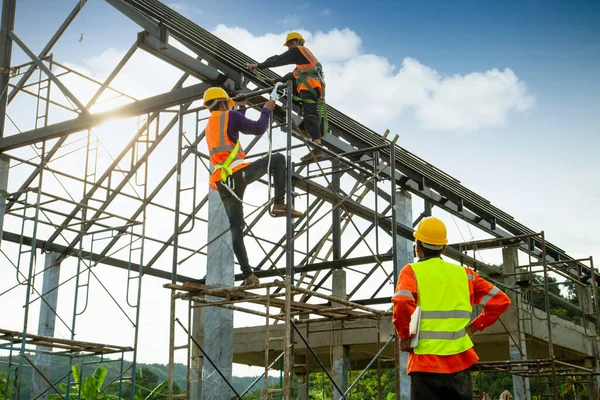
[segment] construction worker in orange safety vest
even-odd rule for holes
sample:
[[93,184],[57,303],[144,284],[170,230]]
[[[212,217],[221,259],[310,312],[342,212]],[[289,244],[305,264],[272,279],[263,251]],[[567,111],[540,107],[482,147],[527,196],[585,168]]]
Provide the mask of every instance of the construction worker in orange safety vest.
[[[392,298],[393,308],[393,323],[401,342],[401,350],[409,352],[407,371],[411,378],[411,400],[453,399],[460,400],[473,399],[470,367],[479,360],[470,337],[475,333],[493,325],[511,304],[508,296],[493,285],[482,278],[472,269],[445,261],[441,257],[448,243],[446,225],[437,217],[426,217],[419,224],[414,234],[416,241],[415,248],[418,262],[406,265],[400,272],[395,294]],[[409,326],[411,317],[417,306],[421,307],[418,342],[414,349],[410,347],[411,338]],[[479,304],[484,308],[481,314],[471,322],[472,304]]]
[[[255,276],[249,262],[243,239],[243,206],[242,202],[247,185],[259,179],[268,172],[273,175],[274,196],[272,214],[277,217],[286,216],[285,194],[286,178],[286,166],[285,157],[281,154],[272,154],[270,158],[270,171],[266,171],[269,161],[268,155],[251,163],[245,159],[246,155],[240,142],[240,133],[252,135],[263,135],[268,128],[275,101],[266,102],[256,122],[245,117],[246,108],[232,110],[236,99],[231,99],[223,88],[213,87],[206,90],[203,98],[204,104],[211,112],[205,131],[210,160],[215,169],[209,179],[210,187],[219,191],[230,224],[233,249],[244,277],[243,285],[254,285],[259,283],[259,279]],[[292,218],[299,218],[303,214],[292,208]],[[247,100],[237,100],[238,105],[245,106]]]
[[[289,49],[282,54],[273,56],[258,64],[247,64],[249,71],[253,73],[257,69],[278,67],[293,64],[297,65],[294,71],[276,80],[272,79],[267,79],[270,83],[294,81],[298,96],[296,100],[302,101],[303,120],[299,127],[305,129],[315,143],[321,144],[321,138],[327,129],[326,111],[324,102],[325,86],[321,64],[309,49],[304,46],[305,40],[299,32],[289,32],[283,45]],[[319,161],[325,158],[325,153],[316,148],[311,156],[310,152],[301,158],[301,162]]]

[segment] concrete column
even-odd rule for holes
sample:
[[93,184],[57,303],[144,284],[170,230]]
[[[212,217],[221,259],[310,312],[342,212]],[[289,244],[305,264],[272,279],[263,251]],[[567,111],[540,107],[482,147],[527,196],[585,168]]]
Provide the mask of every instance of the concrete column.
[[[593,289],[591,288],[576,287],[578,299],[586,315],[587,314],[593,314]],[[587,330],[586,331],[588,335],[595,335],[595,324],[582,317],[581,322],[582,327]],[[594,386],[599,389],[600,383],[598,375],[591,378],[595,380],[594,384],[590,383],[588,386],[589,399],[594,400]],[[585,367],[597,370],[597,359],[595,358],[585,359]],[[596,358],[598,355],[598,348],[596,339],[592,338],[591,341],[593,352]]]
[[[511,305],[507,311],[503,320],[510,335],[508,339],[509,341],[509,355],[511,360],[523,360],[527,359],[527,355],[526,340],[522,321],[519,320],[517,310],[517,295],[512,291],[508,291],[507,294],[511,300]],[[513,385],[513,394],[515,400],[520,400],[524,399],[531,400],[530,383],[528,378],[523,378],[517,375],[512,375]],[[518,248],[513,246],[502,248],[503,264],[504,273],[509,274],[513,274],[518,264]],[[512,287],[517,279],[515,276],[507,276],[504,280],[507,286]],[[520,343],[515,344],[510,336]]]
[[[60,265],[56,262],[60,255],[59,253],[51,252],[45,255],[42,292],[43,297],[40,301],[40,307],[38,327],[38,335],[53,337],[54,333],[56,317],[56,311],[58,295],[58,289],[52,290],[58,286],[60,274]],[[36,353],[34,361],[35,365],[46,378],[49,379],[52,366],[52,356],[47,354],[40,353]],[[47,390],[50,386],[40,374],[33,370],[33,384],[31,398],[37,398],[39,394]],[[52,389],[42,395],[37,399],[46,400],[49,393],[55,393]],[[44,346],[36,346],[37,350],[50,350],[52,349]]]
[[[348,374],[350,361],[349,356],[349,348],[343,344],[343,331],[339,329],[342,327],[342,323],[338,321],[333,323],[333,328],[338,330],[334,331],[332,335],[333,343],[333,376],[339,388],[344,391],[348,388]],[[346,271],[339,269],[333,271],[332,286],[332,296],[345,299],[347,294],[346,291]],[[344,393],[339,393],[334,387],[333,400],[339,400]],[[342,307],[340,303],[332,303],[333,308],[337,306]]]
[[[311,356],[307,347],[305,353],[304,361],[306,368],[304,369],[304,373],[300,373],[296,375],[298,384],[297,388],[295,392],[297,396],[297,400],[309,400],[310,382],[310,370],[309,361]],[[308,323],[306,323],[298,326],[306,340],[310,343],[310,334],[309,332],[310,328]],[[300,320],[306,320],[310,319],[310,315],[306,314],[301,314],[299,317]]]
[[6,156],[4,154],[0,154],[0,246],[2,242],[3,224],[6,204],[6,200],[9,194],[8,189],[8,180],[10,163],[10,159]]
[[309,398],[307,394],[308,390],[308,383],[309,375],[307,374],[298,374],[296,375],[297,379],[297,387],[296,391],[297,395],[297,400],[309,400]]
[[[412,206],[412,199],[410,193],[404,190],[397,190],[395,202],[397,216],[397,222],[412,228],[413,223]],[[414,262],[413,241],[396,234],[395,244],[397,255],[397,265],[396,265],[398,276],[402,267]],[[400,388],[400,400],[410,400],[410,376],[407,374],[408,352],[400,352],[400,363],[401,367],[399,373],[399,382],[396,383]],[[394,286],[398,283],[394,281]]]
[[[233,311],[217,307],[207,307],[205,313],[204,336],[204,349],[225,377],[230,381],[232,376],[233,346]],[[226,234],[210,244],[207,249],[207,273],[206,284],[211,286],[228,287],[234,286],[234,257],[231,238],[231,234]],[[202,392],[201,396],[202,400],[228,399],[235,395],[209,362],[204,362],[202,369]],[[208,241],[212,240],[230,226],[218,192],[210,190],[209,195]],[[212,296],[206,296],[210,300]]]
[[[202,376],[203,362],[204,358],[202,353],[198,347],[192,344],[191,353],[190,389],[190,400],[201,400],[202,386]],[[192,309],[192,337],[200,343],[203,343],[203,328],[205,320],[205,307],[201,307]]]

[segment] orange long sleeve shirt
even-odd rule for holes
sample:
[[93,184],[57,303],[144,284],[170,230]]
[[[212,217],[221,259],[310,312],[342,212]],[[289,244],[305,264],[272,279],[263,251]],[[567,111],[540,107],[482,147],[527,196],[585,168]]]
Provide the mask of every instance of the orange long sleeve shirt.
[[[510,302],[508,296],[493,285],[482,278],[472,269],[465,267],[467,273],[471,305],[478,304],[484,307],[480,315],[470,323],[480,331],[494,324],[500,316],[508,309]],[[412,267],[409,263],[401,270],[396,289],[396,294],[392,297],[393,309],[393,323],[401,340],[409,339],[409,325],[411,316],[417,305],[418,294],[417,283]],[[463,352],[455,355],[445,356],[409,353],[407,372],[451,373],[457,372],[468,368],[479,360],[473,347]]]

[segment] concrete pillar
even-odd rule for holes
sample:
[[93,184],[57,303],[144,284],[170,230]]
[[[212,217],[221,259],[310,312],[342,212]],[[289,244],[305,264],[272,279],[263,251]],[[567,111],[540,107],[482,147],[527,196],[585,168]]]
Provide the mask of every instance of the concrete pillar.
[[309,375],[307,374],[298,374],[296,375],[297,379],[297,387],[296,391],[297,395],[297,400],[309,400],[308,393],[307,395],[308,389],[308,383]]
[[[207,307],[205,313],[204,336],[204,349],[229,382],[232,376],[233,346],[233,311],[217,307]],[[228,287],[234,286],[234,257],[231,238],[231,234],[226,234],[210,244],[207,249],[207,273],[206,284],[211,286]],[[234,394],[209,362],[204,362],[202,368],[202,392],[201,396],[202,400],[225,399],[230,399]],[[209,195],[208,241],[212,240],[230,226],[221,200],[218,192],[210,190]],[[211,295],[206,297],[211,301]]]
[[[412,206],[412,199],[410,193],[404,190],[397,190],[395,202],[397,216],[397,222],[412,228],[413,223]],[[408,264],[414,262],[414,258],[413,241],[396,234],[395,242],[397,257],[397,274],[399,275],[401,269]],[[407,374],[408,352],[400,352],[400,361],[399,382],[396,383],[400,388],[400,400],[410,400],[410,376]],[[394,286],[398,283],[394,281]]]
[[[511,300],[511,305],[507,311],[503,320],[510,335],[508,339],[509,341],[509,355],[511,360],[523,360],[527,359],[527,355],[526,340],[522,321],[519,320],[517,310],[517,295],[512,291],[508,291],[507,294]],[[516,375],[512,375],[513,385],[513,394],[515,400],[520,400],[524,399],[531,400],[530,384],[529,379]],[[504,273],[509,274],[513,274],[518,264],[518,248],[513,246],[502,248],[503,264]],[[507,276],[504,280],[505,284],[510,287],[514,286],[517,276]],[[519,342],[517,346],[510,337]]]
[[[56,317],[56,311],[58,295],[58,289],[52,290],[58,286],[60,274],[60,265],[56,262],[60,255],[59,253],[51,252],[45,254],[42,293],[43,297],[40,301],[40,307],[38,327],[38,335],[53,337],[54,333]],[[50,387],[44,378],[33,369],[33,384],[31,398],[37,398],[43,400],[47,399],[49,393],[54,393],[53,388],[39,397],[37,396],[46,390]],[[36,367],[40,370],[41,374],[49,380],[52,366],[52,356],[47,354],[40,353],[36,353],[34,361]],[[35,349],[48,351],[52,349],[44,346],[37,346]]]
[[[190,388],[190,400],[201,400],[202,386],[202,372],[204,356],[198,347],[192,344],[191,355]],[[205,320],[205,307],[201,307],[192,309],[192,337],[200,343],[203,343],[203,328]]]
[[[581,306],[586,314],[593,314],[593,297],[592,288],[576,286],[577,294]],[[583,318],[581,320],[581,326],[585,329],[588,335],[595,335],[595,324]],[[592,377],[596,382],[588,384],[588,391],[590,400],[594,400],[594,386],[599,389],[600,385],[599,377],[597,376]],[[597,370],[597,358],[585,359],[585,367]],[[598,350],[597,341],[593,337],[591,341],[593,352],[595,357],[598,357]]]
[[[333,329],[339,329],[332,332],[333,360],[333,376],[339,388],[344,392],[348,386],[348,375],[350,362],[349,355],[349,348],[343,344],[343,332],[340,328],[342,327],[342,323],[338,321],[333,323]],[[339,269],[333,271],[332,286],[332,296],[345,299],[347,295],[346,290],[346,271]],[[344,393],[339,393],[334,387],[333,400],[339,400]],[[333,308],[337,306],[342,307],[340,303],[332,303]]]
[[[305,350],[304,363],[305,367],[304,371],[296,375],[297,383],[297,389],[294,391],[297,396],[297,400],[309,400],[310,382],[310,370],[309,361],[311,356],[307,347]],[[310,328],[308,323],[298,325],[299,330],[310,344],[310,334],[309,332]],[[301,314],[299,317],[300,320],[309,320],[311,315],[307,314]]]
[[6,156],[4,154],[0,154],[0,246],[2,242],[3,224],[6,204],[6,200],[9,194],[8,189],[8,180],[10,163],[10,159]]

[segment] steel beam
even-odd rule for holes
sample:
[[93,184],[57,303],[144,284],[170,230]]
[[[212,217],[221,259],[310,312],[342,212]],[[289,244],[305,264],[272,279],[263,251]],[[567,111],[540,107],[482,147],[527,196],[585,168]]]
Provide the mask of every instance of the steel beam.
[[9,34],[11,38],[35,64],[40,70],[44,72],[49,79],[61,90],[61,92],[77,106],[83,115],[88,116],[90,115],[89,111],[79,100],[60,80],[43,62],[42,60],[37,57],[15,33],[12,30]]
[[[106,265],[126,270],[130,268],[132,271],[139,272],[141,268],[139,264],[130,263],[127,261],[83,250],[78,254],[78,250],[72,254],[77,254],[82,258]],[[37,239],[34,246],[38,249],[43,249],[47,251],[63,254],[68,251],[69,247],[53,243],[49,243],[43,240]],[[1,233],[4,241],[18,244],[22,242],[24,246],[32,246],[33,242],[32,238],[22,236],[19,234],[5,231]],[[143,270],[144,274],[160,278],[171,281],[171,272],[153,268],[149,268],[144,266]],[[192,278],[178,274],[175,279],[179,282],[185,282],[196,281]]]
[[4,136],[5,119],[7,106],[7,96],[10,78],[12,50],[12,40],[9,33],[14,29],[16,6],[16,0],[3,0],[2,13],[0,25],[0,139]]
[[125,118],[167,109],[167,108],[185,103],[194,101],[201,98],[207,86],[204,82],[137,101],[109,111],[83,116],[70,120],[58,123],[41,128],[32,130],[0,139],[0,152],[1,152],[60,137],[84,130],[90,129],[108,120],[120,118]]
[[[112,82],[117,75],[133,55],[136,50],[136,46],[134,44],[120,61],[86,105],[87,108],[91,108]],[[39,168],[35,168],[28,178],[22,183],[18,192],[24,191],[35,179],[41,169],[45,168],[47,164],[61,147],[69,136],[62,136],[46,154],[47,155],[42,155],[42,159]],[[7,208],[8,211],[13,206],[20,196],[17,196],[9,201]],[[78,10],[77,6],[74,10]]]
[[[42,59],[48,55],[50,51],[70,25],[75,18],[87,2],[87,0],[76,0],[75,6],[68,16],[42,50],[37,57]],[[22,74],[22,75],[15,87],[9,94],[8,101],[10,103],[18,93],[19,89],[24,85],[31,76],[35,70],[35,66],[32,64],[26,72]]]
[[176,67],[201,80],[206,83],[223,87],[230,90],[234,90],[236,85],[226,76],[213,68],[190,56],[178,49],[168,44],[161,45],[160,40],[150,35],[149,32],[143,31],[138,34],[137,46],[143,50],[151,54],[157,58]]

